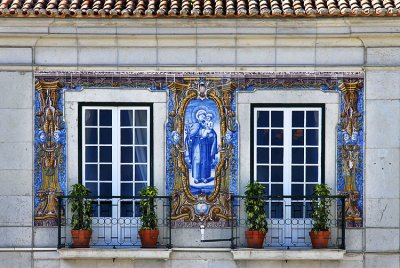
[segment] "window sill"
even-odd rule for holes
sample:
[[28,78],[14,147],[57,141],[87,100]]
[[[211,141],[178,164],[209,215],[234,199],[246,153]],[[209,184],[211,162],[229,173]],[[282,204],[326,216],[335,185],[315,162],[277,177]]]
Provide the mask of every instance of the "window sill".
[[58,249],[59,256],[60,254],[60,259],[133,259],[161,259],[166,260],[170,258],[170,254],[172,251],[168,249],[109,249],[87,248],[81,248],[77,249],[69,248]]
[[299,249],[287,250],[265,249],[242,249],[238,250],[232,250],[233,258],[235,260],[342,260],[346,251],[338,249]]

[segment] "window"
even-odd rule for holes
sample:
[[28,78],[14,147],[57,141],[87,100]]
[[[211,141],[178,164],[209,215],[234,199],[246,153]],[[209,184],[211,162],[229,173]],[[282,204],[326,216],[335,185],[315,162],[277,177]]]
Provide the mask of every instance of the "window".
[[81,109],[81,135],[82,183],[89,188],[93,196],[103,196],[94,205],[94,217],[133,217],[139,215],[138,206],[130,199],[111,199],[110,196],[127,196],[138,195],[142,188],[150,184],[151,167],[151,143],[150,106],[121,106],[117,107],[105,106],[91,106],[83,105]]
[[[252,152],[253,178],[265,186],[265,194],[273,196],[291,195],[296,196],[311,195],[316,184],[321,183],[323,171],[322,154],[323,150],[322,143],[323,130],[322,126],[323,114],[323,107],[261,107],[253,106],[252,112],[253,120]],[[268,203],[267,212],[270,218],[309,218],[311,214],[311,205],[309,201],[302,198],[293,199],[285,198],[274,198]]]

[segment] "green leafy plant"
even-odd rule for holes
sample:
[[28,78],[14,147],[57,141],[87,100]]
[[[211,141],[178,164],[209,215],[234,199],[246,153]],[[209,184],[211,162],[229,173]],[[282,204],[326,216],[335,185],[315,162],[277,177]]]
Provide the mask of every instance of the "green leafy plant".
[[158,220],[157,215],[155,210],[154,199],[157,196],[158,192],[157,188],[154,186],[147,186],[140,191],[140,195],[145,198],[141,199],[140,202],[140,208],[141,214],[140,218],[142,223],[141,230],[157,230],[157,222]]
[[75,230],[91,230],[92,216],[92,211],[91,204],[90,200],[86,199],[90,194],[90,190],[81,184],[77,183],[77,184],[72,185],[72,189],[69,193],[70,196],[73,196],[68,201],[71,206],[72,217],[71,221],[72,229]]
[[265,203],[262,197],[264,193],[263,190],[265,187],[261,184],[257,182],[252,182],[246,186],[245,195],[245,210],[247,214],[247,218],[246,223],[249,231],[257,230],[262,231],[265,233],[268,231],[267,223],[266,220]]
[[313,230],[314,232],[323,231],[329,231],[329,225],[331,213],[330,211],[333,199],[327,196],[331,196],[331,190],[329,186],[325,184],[319,184],[314,187],[312,202],[312,208]]

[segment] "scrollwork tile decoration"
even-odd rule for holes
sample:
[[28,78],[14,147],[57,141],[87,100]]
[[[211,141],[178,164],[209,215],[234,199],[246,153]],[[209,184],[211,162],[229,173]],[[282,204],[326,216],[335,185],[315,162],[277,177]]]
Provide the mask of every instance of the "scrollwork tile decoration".
[[63,100],[65,90],[81,90],[85,88],[124,88],[133,90],[137,88],[147,88],[151,91],[168,91],[168,110],[166,132],[166,193],[172,195],[173,218],[175,227],[191,226],[205,224],[209,227],[225,226],[231,215],[229,195],[238,193],[239,131],[236,119],[236,92],[260,90],[319,90],[339,93],[341,97],[341,112],[337,134],[337,192],[350,195],[346,202],[346,219],[348,227],[361,227],[363,206],[363,172],[364,128],[363,73],[359,72],[172,72],[36,72],[35,76],[37,80],[35,87],[35,148],[34,152],[35,166],[34,180],[35,188],[35,226],[55,226],[57,217],[57,196],[66,193],[66,137],[68,128],[65,124]]

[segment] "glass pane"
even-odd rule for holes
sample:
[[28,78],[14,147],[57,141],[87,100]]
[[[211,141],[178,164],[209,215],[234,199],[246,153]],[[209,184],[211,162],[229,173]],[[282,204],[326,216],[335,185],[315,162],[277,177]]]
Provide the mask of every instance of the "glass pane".
[[303,164],[304,162],[304,149],[302,148],[292,148],[292,163],[295,164]]
[[318,130],[314,129],[308,129],[306,132],[306,144],[309,145],[318,145],[319,140],[318,137]]
[[112,162],[112,147],[110,146],[100,146],[100,162]]
[[133,163],[133,148],[131,147],[121,147],[121,162],[124,163]]
[[269,148],[257,148],[257,163],[269,163]]
[[310,202],[306,202],[305,204],[306,213],[305,217],[307,218],[311,218],[312,216],[312,203]]
[[147,126],[147,111],[145,110],[136,110],[135,113],[135,126]]
[[271,126],[274,127],[283,127],[283,111],[272,111],[271,114]]
[[291,214],[292,218],[303,218],[304,207],[303,202],[292,202],[291,207]]
[[133,144],[133,130],[130,128],[125,128],[121,129],[121,144],[129,144],[129,145]]
[[293,111],[292,114],[292,127],[304,127],[304,111]]
[[138,181],[147,181],[147,165],[135,165],[135,180]]
[[318,171],[319,167],[317,166],[307,166],[306,169],[306,181],[309,182],[318,182]]
[[112,165],[110,164],[101,164],[100,167],[100,180],[103,181],[112,181]]
[[133,126],[133,112],[130,110],[121,110],[120,113],[120,125],[123,126]]
[[133,202],[127,201],[122,201],[120,206],[121,212],[121,217],[133,217]]
[[281,202],[271,202],[271,214],[269,218],[283,218],[283,203]]
[[263,190],[264,194],[264,195],[269,196],[270,194],[269,189],[269,185],[267,184],[263,184],[264,188]]
[[85,144],[97,144],[98,142],[97,128],[85,128]]
[[271,148],[271,163],[276,164],[282,164],[283,162],[283,148]]
[[100,204],[100,217],[112,217],[112,202],[110,201],[101,201]]
[[100,126],[112,126],[112,111],[110,110],[100,110]]
[[93,217],[97,217],[99,216],[98,209],[99,211],[99,206],[97,201],[92,201],[91,203],[91,207],[93,215]]
[[311,196],[312,195],[316,184],[307,184],[306,187],[306,194],[307,196]]
[[85,110],[85,125],[88,126],[97,126],[97,110],[93,110],[91,109],[89,110]]
[[135,186],[135,194],[136,196],[140,195],[140,192],[143,188],[147,186],[147,183],[136,183]]
[[318,148],[306,148],[306,163],[309,164],[318,164]]
[[133,194],[133,184],[131,183],[121,183],[121,196],[132,196]]
[[98,173],[97,164],[86,164],[85,167],[85,180],[97,180],[98,176]]
[[257,166],[257,181],[260,182],[268,182],[269,180],[269,167],[267,166]]
[[283,182],[283,166],[272,166],[271,169],[271,181],[274,182]]
[[132,181],[133,179],[133,166],[131,165],[121,165],[121,181]]
[[271,195],[274,196],[279,196],[283,195],[283,185],[281,184],[272,184],[271,187]]
[[147,129],[145,128],[136,128],[135,131],[135,144],[142,145],[148,144],[147,143]]
[[135,215],[135,217],[140,217],[141,215],[139,201],[135,201],[134,209]]
[[261,130],[257,130],[257,145],[269,145],[269,130],[267,129],[259,129]]
[[304,182],[304,167],[302,166],[292,166],[292,181],[295,182]]
[[269,111],[258,111],[257,114],[257,127],[268,127],[269,125]]
[[100,195],[103,196],[112,196],[112,183],[100,183]]
[[85,162],[97,162],[98,158],[98,153],[97,146],[86,146],[85,149]]
[[307,111],[306,126],[309,127],[318,127],[319,123],[319,112],[317,111]]
[[283,145],[283,130],[278,129],[275,129],[271,130],[271,145]]
[[138,163],[146,163],[147,161],[147,148],[145,147],[135,147],[135,162]]
[[97,186],[98,188],[98,183],[88,183],[88,182],[84,185],[88,188],[89,188],[91,194],[89,195],[94,196],[98,196],[98,191]]
[[304,145],[304,130],[302,129],[293,129],[292,132],[292,145]]
[[292,184],[291,187],[291,195],[296,196],[303,196],[304,194],[304,185],[302,184]]
[[112,129],[110,128],[101,128],[100,131],[100,144],[111,144],[112,142]]

